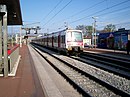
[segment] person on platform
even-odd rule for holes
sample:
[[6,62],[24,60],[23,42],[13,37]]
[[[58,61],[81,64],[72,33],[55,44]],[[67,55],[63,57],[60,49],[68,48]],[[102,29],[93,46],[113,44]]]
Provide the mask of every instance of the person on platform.
[[128,40],[126,48],[127,49],[127,53],[129,56],[130,48],[130,40]]

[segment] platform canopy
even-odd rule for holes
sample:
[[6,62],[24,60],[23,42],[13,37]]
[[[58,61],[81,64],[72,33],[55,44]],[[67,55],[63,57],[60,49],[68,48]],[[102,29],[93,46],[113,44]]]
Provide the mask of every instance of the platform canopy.
[[7,25],[22,25],[22,20],[21,11],[20,4],[19,0],[0,0],[0,5],[6,5],[7,7]]

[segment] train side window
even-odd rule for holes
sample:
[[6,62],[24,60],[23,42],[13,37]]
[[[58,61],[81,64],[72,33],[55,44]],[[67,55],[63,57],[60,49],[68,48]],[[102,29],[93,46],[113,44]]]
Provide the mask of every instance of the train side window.
[[51,42],[51,38],[49,36],[49,42]]
[[52,38],[50,36],[50,42],[52,42]]
[[56,38],[56,43],[58,43],[58,35]]
[[52,42],[52,38],[50,36],[50,42]]
[[56,37],[54,37],[54,41],[56,44]]
[[61,37],[61,43],[65,43],[65,35],[64,35],[62,36]]

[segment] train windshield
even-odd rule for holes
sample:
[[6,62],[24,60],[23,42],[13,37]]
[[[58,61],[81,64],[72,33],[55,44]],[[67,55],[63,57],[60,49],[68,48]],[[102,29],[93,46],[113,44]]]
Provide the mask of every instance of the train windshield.
[[83,41],[82,37],[82,33],[77,31],[72,31],[74,32],[68,32],[67,35],[67,41],[73,41],[74,42]]

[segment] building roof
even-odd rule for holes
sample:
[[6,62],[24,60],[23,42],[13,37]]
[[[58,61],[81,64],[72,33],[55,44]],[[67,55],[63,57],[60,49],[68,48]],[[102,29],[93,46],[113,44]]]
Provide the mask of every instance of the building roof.
[[7,7],[7,22],[8,20],[7,24],[10,25],[22,25],[22,20],[21,11],[20,4],[19,0],[0,0],[0,4],[2,5],[6,5]]

